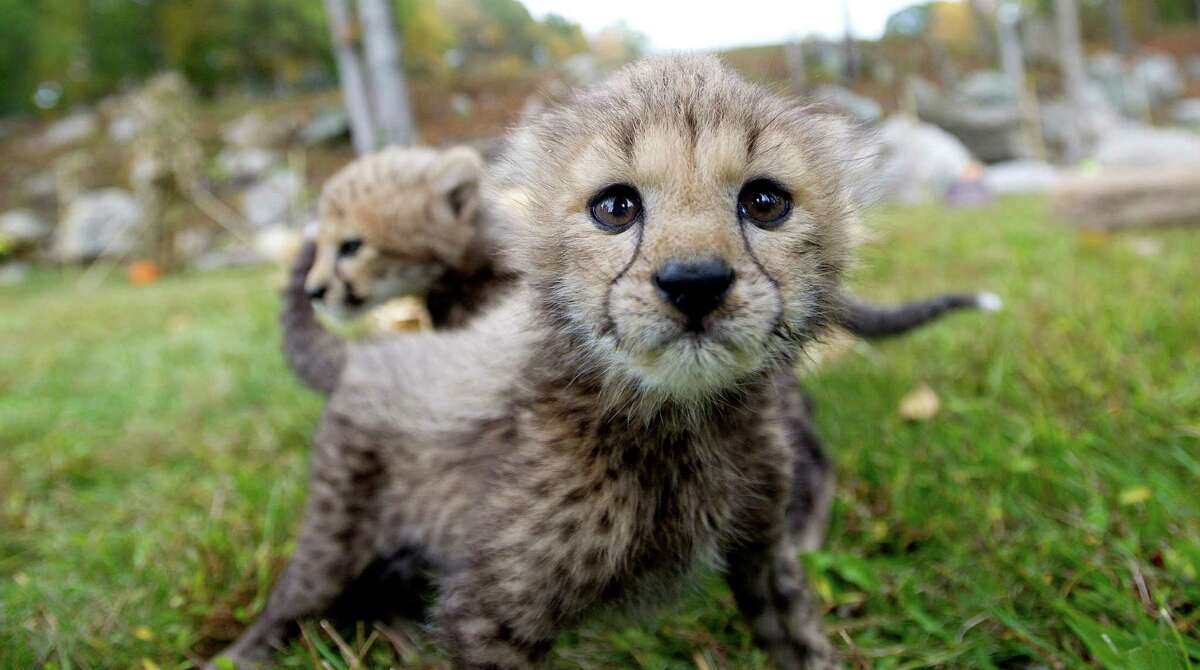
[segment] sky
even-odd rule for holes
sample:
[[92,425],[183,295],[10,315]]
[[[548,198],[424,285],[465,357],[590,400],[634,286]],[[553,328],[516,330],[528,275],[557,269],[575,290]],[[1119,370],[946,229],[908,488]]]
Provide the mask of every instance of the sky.
[[[808,35],[839,36],[844,33],[845,17],[843,0],[723,0],[719,1],[691,0],[522,0],[532,13],[539,18],[548,13],[556,13],[581,24],[586,32],[592,33],[622,21],[649,37],[652,51],[700,50],[771,43]],[[918,0],[845,0],[855,34],[864,37],[877,37],[882,34],[887,17],[899,9],[915,4]]]

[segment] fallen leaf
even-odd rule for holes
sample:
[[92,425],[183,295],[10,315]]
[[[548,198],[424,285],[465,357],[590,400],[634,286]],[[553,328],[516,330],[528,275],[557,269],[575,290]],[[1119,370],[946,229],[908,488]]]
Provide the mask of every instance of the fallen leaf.
[[151,641],[155,639],[155,633],[147,627],[141,626],[134,629],[134,636],[138,639],[144,641]]
[[1137,486],[1121,491],[1118,498],[1120,506],[1130,506],[1140,504],[1149,500],[1152,496],[1152,492],[1147,486]]
[[924,421],[935,417],[940,411],[940,400],[938,396],[928,385],[923,384],[906,395],[900,401],[898,411],[901,417],[910,421]]

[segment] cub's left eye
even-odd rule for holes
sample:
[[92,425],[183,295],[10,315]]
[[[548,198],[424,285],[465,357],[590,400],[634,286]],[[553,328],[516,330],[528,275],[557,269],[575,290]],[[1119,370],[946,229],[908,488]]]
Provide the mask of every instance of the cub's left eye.
[[363,244],[363,240],[358,238],[351,238],[342,241],[339,245],[337,252],[339,257],[346,257],[354,255],[359,251]]
[[765,229],[774,228],[782,224],[791,212],[793,204],[791,195],[777,183],[767,179],[756,179],[745,184],[739,193],[737,205],[738,217]]

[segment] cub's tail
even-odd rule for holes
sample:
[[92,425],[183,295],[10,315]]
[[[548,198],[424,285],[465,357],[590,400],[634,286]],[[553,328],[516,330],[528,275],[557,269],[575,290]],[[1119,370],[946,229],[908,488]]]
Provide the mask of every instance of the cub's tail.
[[842,310],[838,321],[840,325],[853,335],[868,339],[881,338],[899,335],[920,327],[948,313],[962,309],[976,308],[988,311],[997,311],[1004,305],[998,295],[987,292],[971,294],[942,294],[925,299],[898,305],[876,305],[846,293],[842,294]]
[[316,246],[312,240],[306,240],[293,263],[284,292],[280,323],[283,339],[283,350],[286,360],[293,371],[305,385],[326,395],[330,394],[336,389],[346,361],[346,343],[325,329],[318,320],[305,289],[305,280],[316,256]]

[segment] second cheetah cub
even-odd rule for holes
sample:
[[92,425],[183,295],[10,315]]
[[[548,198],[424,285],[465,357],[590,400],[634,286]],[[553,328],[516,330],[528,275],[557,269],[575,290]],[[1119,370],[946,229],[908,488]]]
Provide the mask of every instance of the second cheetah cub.
[[[856,138],[842,121],[807,110],[745,81],[710,57],[672,57],[636,64],[517,132],[498,176],[514,227],[504,238],[522,284],[493,310],[457,331],[400,335],[366,344],[312,336],[299,356],[320,371],[330,395],[315,437],[309,498],[298,546],[258,621],[224,654],[237,662],[262,662],[303,617],[322,613],[378,560],[430,572],[438,589],[432,617],[459,670],[514,670],[539,667],[558,635],[602,608],[626,606],[669,591],[700,566],[722,569],[757,640],[779,669],[833,668],[837,665],[797,558],[797,522],[812,511],[788,505],[818,480],[797,463],[793,361],[834,315],[853,214],[842,173]],[[417,602],[421,594],[399,591],[378,595],[395,604]]]

